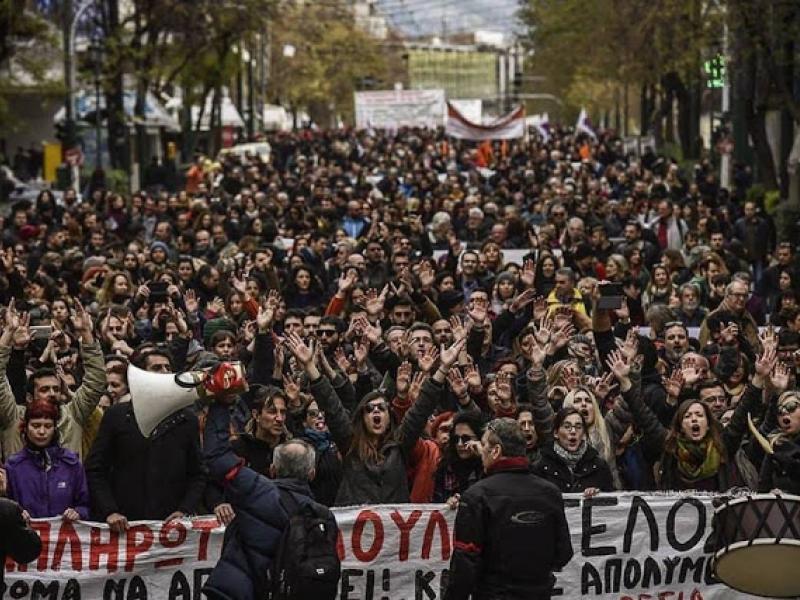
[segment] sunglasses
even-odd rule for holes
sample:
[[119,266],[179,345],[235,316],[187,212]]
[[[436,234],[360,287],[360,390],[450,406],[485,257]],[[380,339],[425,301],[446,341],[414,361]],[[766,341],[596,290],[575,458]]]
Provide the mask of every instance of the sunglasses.
[[478,440],[475,436],[467,434],[460,435],[453,436],[457,444],[466,445],[470,442]]
[[324,411],[320,409],[309,409],[307,412],[307,416],[313,418],[317,418],[326,415]]
[[337,334],[337,330],[327,330],[317,329],[316,333],[319,336],[332,337]]
[[371,413],[377,410],[377,411],[384,412],[388,411],[388,404],[385,402],[378,402],[372,403],[367,404],[365,409],[367,413]]
[[790,400],[779,405],[776,412],[780,415],[785,414],[791,414],[800,407],[800,401],[794,400]]

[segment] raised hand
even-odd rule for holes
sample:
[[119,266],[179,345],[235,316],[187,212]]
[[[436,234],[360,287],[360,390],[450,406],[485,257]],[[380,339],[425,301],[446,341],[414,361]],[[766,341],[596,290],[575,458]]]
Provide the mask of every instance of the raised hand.
[[734,322],[729,322],[726,327],[720,329],[720,338],[723,345],[731,345],[735,343],[738,338],[739,330],[738,325]]
[[185,291],[184,296],[184,304],[186,308],[188,314],[192,314],[197,312],[199,308],[199,302],[197,298],[196,291],[190,288]]
[[300,387],[294,377],[284,374],[283,377],[283,390],[285,394],[289,405],[296,408],[299,405]]
[[423,356],[419,357],[417,361],[419,368],[424,372],[430,372],[439,357],[439,351],[434,347],[436,346],[431,346],[426,352]]
[[334,352],[334,360],[342,372],[346,374],[350,372],[352,365],[350,361],[341,347],[338,347]]
[[417,371],[413,377],[409,387],[408,398],[411,403],[417,402],[422,386],[429,376],[428,373],[421,371]]
[[374,288],[367,291],[364,307],[369,316],[377,316],[383,311],[389,288],[387,284],[379,294]]
[[74,303],[74,313],[71,319],[75,331],[83,336],[85,340],[91,339],[93,328],[92,319],[81,303],[81,302],[76,299]]
[[443,346],[439,355],[441,366],[449,369],[456,361],[465,344],[466,340],[462,339],[456,341],[448,347]]
[[698,382],[701,377],[701,373],[697,366],[697,362],[692,356],[684,359],[682,368],[681,369],[681,374],[686,385],[692,386]]
[[552,339],[554,350],[559,350],[568,344],[571,338],[575,335],[576,331],[573,325],[568,322],[563,325],[554,332]]
[[357,274],[353,269],[348,269],[346,272],[341,274],[338,281],[338,291],[343,295],[347,295],[353,288],[357,280]]
[[408,394],[411,381],[412,371],[412,367],[411,363],[407,361],[403,361],[397,369],[396,386],[397,396],[404,397]]
[[526,286],[526,288],[533,288],[535,284],[535,264],[533,260],[529,259],[524,262],[522,270],[520,274],[520,280],[522,284]]
[[777,362],[771,374],[771,383],[777,393],[781,393],[788,389],[790,380],[790,370],[786,364],[781,362]]
[[470,358],[466,367],[464,375],[469,388],[475,391],[482,389],[482,382],[480,372],[472,359]]
[[533,320],[540,320],[546,318],[548,311],[547,302],[545,296],[539,296],[534,300],[533,311]]
[[354,358],[357,368],[361,368],[366,362],[368,356],[370,344],[369,340],[366,335],[354,343]]
[[625,341],[620,344],[618,343],[619,348],[629,363],[633,361],[637,355],[638,351],[638,327],[629,328]]
[[684,384],[684,379],[682,369],[675,369],[672,373],[669,378],[664,378],[663,383],[668,396],[675,399],[679,398]]
[[610,353],[607,361],[607,365],[609,369],[614,375],[620,383],[628,381],[631,369],[631,365],[626,359],[624,355],[618,349]]
[[15,299],[12,297],[6,310],[4,316],[4,328],[12,333],[20,327],[20,317],[15,307]]
[[510,373],[505,372],[498,374],[495,380],[495,388],[499,399],[503,402],[508,402],[513,398],[512,383],[512,377]]
[[757,375],[764,379],[768,378],[772,372],[777,360],[777,353],[770,340],[764,342],[765,347],[764,351],[757,359],[755,363],[755,371]]
[[486,304],[480,302],[470,301],[468,311],[468,316],[471,318],[475,325],[483,325],[487,319],[488,311]]
[[452,368],[448,373],[447,378],[450,388],[455,396],[458,398],[464,398],[467,394],[467,382],[458,368]]
[[593,386],[597,399],[601,401],[608,397],[614,383],[614,377],[613,373],[609,372],[596,380]]
[[418,274],[420,285],[422,289],[428,289],[432,287],[435,282],[435,272],[431,266],[427,263],[422,263],[420,267]]
[[290,333],[285,336],[286,342],[286,346],[299,363],[305,367],[307,367],[314,364],[314,359],[313,342],[309,342],[311,347],[304,342],[296,333]]
[[535,300],[536,296],[536,291],[532,288],[528,288],[516,296],[509,307],[509,312],[516,313]]

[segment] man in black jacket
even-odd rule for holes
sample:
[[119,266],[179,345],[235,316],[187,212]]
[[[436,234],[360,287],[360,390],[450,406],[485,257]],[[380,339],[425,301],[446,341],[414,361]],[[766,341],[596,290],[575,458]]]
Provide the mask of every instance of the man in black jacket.
[[30,562],[37,558],[41,550],[41,541],[37,533],[28,527],[23,519],[21,507],[15,502],[0,497],[0,599],[5,598],[4,569],[6,555],[10,555],[15,561],[22,564]]
[[[144,438],[137,425],[131,402],[111,406],[103,416],[97,436],[86,462],[86,472],[91,494],[93,517],[108,524],[114,531],[125,532],[131,520],[170,520],[194,513],[198,508],[206,486],[206,476],[198,437],[199,426],[197,417],[188,409],[184,409],[164,419],[148,438]],[[171,356],[162,351],[153,350],[143,357],[140,367],[152,372],[172,372]]]
[[525,439],[517,422],[509,417],[490,421],[482,439],[480,453],[487,477],[474,485],[461,497],[455,524],[455,539],[445,600],[465,600],[471,596],[472,600],[545,600],[550,598],[555,579],[552,572],[563,568],[574,556],[561,493],[555,486],[530,473],[526,453]]

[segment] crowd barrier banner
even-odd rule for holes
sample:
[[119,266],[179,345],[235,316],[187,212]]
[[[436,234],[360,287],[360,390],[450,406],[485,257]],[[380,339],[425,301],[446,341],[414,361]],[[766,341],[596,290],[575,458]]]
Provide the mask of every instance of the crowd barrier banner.
[[[587,501],[576,495],[565,496],[566,512],[576,556],[558,576],[554,598],[587,598],[623,600],[696,600],[749,598],[713,581],[710,556],[702,551],[711,526],[711,496],[620,494],[604,494]],[[44,520],[32,523],[43,539],[43,551],[38,560],[23,566],[7,561],[7,599],[200,600],[200,590],[220,554],[224,530],[212,516],[163,524],[159,522],[136,522],[123,534],[111,533],[105,525]],[[440,598],[453,549],[452,536],[456,512],[443,505],[385,505],[343,508],[334,510],[341,529],[339,549],[343,561],[340,600],[431,600]]]

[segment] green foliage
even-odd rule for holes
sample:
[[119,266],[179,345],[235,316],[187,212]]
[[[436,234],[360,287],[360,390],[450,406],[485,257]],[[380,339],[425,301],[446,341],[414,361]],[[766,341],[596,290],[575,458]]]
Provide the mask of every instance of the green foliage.
[[126,195],[130,193],[130,177],[124,170],[118,169],[107,170],[105,174],[107,189],[115,193]]
[[[332,106],[336,113],[352,121],[353,109],[353,94],[360,80],[368,77],[379,81],[388,79],[391,58],[380,44],[356,27],[351,14],[341,2],[309,3],[301,6],[293,5],[286,6],[275,23],[272,41],[272,81],[276,96],[295,110],[321,105]],[[283,57],[283,48],[287,45],[295,46],[296,52],[293,57]]]
[[720,17],[708,7],[694,0],[535,0],[525,0],[519,15],[528,28],[527,45],[534,50],[533,71],[546,78],[548,90],[566,99],[572,107],[594,102],[599,110],[613,107],[610,90],[623,84],[658,85],[665,74],[673,73],[688,81],[699,77],[700,54],[719,32]]

